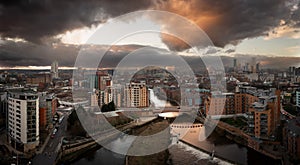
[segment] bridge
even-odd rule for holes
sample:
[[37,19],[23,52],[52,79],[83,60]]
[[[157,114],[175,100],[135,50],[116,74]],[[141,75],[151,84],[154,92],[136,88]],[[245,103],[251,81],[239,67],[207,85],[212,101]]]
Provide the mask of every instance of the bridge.
[[198,107],[187,107],[181,106],[183,107],[175,106],[170,106],[168,107],[159,107],[152,110],[154,114],[155,113],[171,112],[188,112],[197,111],[198,109]]

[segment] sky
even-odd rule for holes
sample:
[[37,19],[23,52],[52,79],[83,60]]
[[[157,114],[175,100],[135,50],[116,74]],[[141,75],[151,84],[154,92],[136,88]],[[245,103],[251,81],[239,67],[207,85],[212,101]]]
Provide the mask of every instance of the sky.
[[[112,1],[108,0],[92,0],[88,1],[80,0],[17,0],[15,1],[0,1],[0,68],[7,68],[34,66],[49,66],[55,60],[59,61],[60,66],[67,67],[73,66],[81,46],[86,43],[93,34],[108,23],[127,13],[144,10],[156,10],[174,13],[194,23],[207,34],[214,46],[208,54],[231,57],[246,56],[264,56],[272,58],[285,58],[287,65],[293,65],[300,66],[300,0],[215,0],[211,1],[205,0],[131,0],[127,1],[119,0]],[[150,32],[131,34],[117,41],[116,45],[126,45],[130,44],[151,46],[178,52],[184,52],[190,49],[189,45],[159,32],[162,28],[166,31],[176,30],[184,34],[189,30],[188,26],[183,28],[178,26],[174,20],[163,17],[143,17],[129,21],[121,21],[114,27],[107,30],[106,35],[94,42],[100,45],[110,44],[109,38],[121,31],[127,31],[119,27],[127,27],[132,29],[145,26],[153,28],[157,32]],[[188,35],[187,38],[193,40],[194,35]],[[124,51],[121,47],[118,51]]]

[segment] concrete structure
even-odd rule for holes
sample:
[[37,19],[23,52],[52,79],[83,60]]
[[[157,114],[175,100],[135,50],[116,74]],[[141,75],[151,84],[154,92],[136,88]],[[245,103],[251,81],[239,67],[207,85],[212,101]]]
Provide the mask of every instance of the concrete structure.
[[95,84],[96,88],[102,91],[105,90],[107,86],[111,86],[112,85],[111,82],[111,78],[107,72],[108,71],[97,71],[96,74],[96,79]]
[[245,113],[249,111],[249,108],[251,104],[258,100],[258,96],[260,96],[264,95],[270,91],[268,90],[258,90],[254,87],[247,86],[243,86],[237,88],[235,93],[218,93],[220,94],[215,93],[215,96],[213,100],[211,96],[208,96],[204,102],[206,113],[206,114],[213,115],[225,115],[236,114]]
[[58,63],[59,62],[55,61],[51,64],[51,71],[52,79],[56,79],[59,78],[58,71]]
[[206,114],[209,115],[222,115],[231,114],[235,114],[234,99],[234,93],[212,93],[213,97],[208,97],[205,101],[205,106]]
[[99,91],[95,89],[94,88],[92,93],[91,91],[91,95],[90,104],[92,107],[97,106],[99,106],[98,97],[99,99]]
[[43,129],[48,129],[53,127],[53,117],[56,112],[57,106],[57,99],[54,95],[54,94],[39,93],[39,100],[40,118],[40,128]]
[[46,112],[47,114],[47,109],[44,107],[40,107],[39,110],[39,130],[46,130],[47,124],[47,117]]
[[275,137],[276,130],[277,128],[280,124],[280,97],[276,95],[271,95],[273,96],[263,96],[259,97],[259,101],[251,104],[248,114],[248,133],[253,136],[260,139],[269,139]]
[[[244,114],[248,114],[249,125],[249,129],[248,131],[256,137],[261,137],[260,132],[265,137],[269,137],[274,134],[274,132],[279,124],[280,120],[280,91],[275,91],[275,89],[266,90],[256,89],[255,87],[247,86],[242,86],[237,88],[236,93],[213,93],[204,100],[205,114],[207,115],[211,115],[212,117],[221,115]],[[265,129],[260,131],[260,128]],[[259,131],[255,130],[256,127]],[[266,128],[267,132],[264,132]]]
[[261,95],[262,95],[263,91],[257,91],[257,89],[253,87],[247,86],[242,86],[244,87],[239,87],[236,93],[235,94],[235,109],[236,113],[245,113],[249,111],[249,106],[253,103],[258,100],[258,96]]
[[19,92],[9,92],[8,97],[8,127],[9,141],[12,146],[16,148],[25,152],[34,151],[39,144],[39,100],[38,95],[28,92],[23,92],[17,91]]
[[126,84],[125,91],[124,89],[125,95],[124,93],[125,99],[126,107],[148,107],[150,103],[148,87],[147,87],[145,82],[142,82],[138,83],[132,83]]
[[122,85],[118,84],[114,84],[112,88],[113,92],[113,100],[115,104],[116,107],[119,108],[121,107],[124,102],[123,100],[124,96],[123,97],[124,91],[123,93],[124,87],[123,89]]
[[109,85],[109,87],[106,87],[105,91],[104,89],[103,101],[104,99],[104,104],[107,104],[113,101],[113,94],[112,89]]

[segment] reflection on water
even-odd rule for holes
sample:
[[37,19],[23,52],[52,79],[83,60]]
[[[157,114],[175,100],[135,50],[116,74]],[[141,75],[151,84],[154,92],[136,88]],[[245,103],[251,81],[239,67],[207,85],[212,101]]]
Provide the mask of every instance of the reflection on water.
[[91,152],[86,155],[82,158],[71,164],[80,165],[109,165],[107,164],[116,165],[123,165],[125,161],[125,156],[123,155],[112,152],[104,148],[101,148],[96,151]]
[[[73,163],[76,165],[85,165],[89,164],[94,165],[94,164],[101,165],[103,164],[104,165],[110,164],[123,165],[125,161],[125,156],[121,154],[117,153],[115,153],[103,147],[95,151],[90,153],[83,158]],[[120,137],[108,144],[108,147],[113,149],[116,148],[118,148],[114,150],[122,151],[120,152],[125,153],[131,145],[134,140],[134,137],[132,136],[126,136],[126,133],[125,135]]]
[[208,164],[212,165],[216,164],[227,165],[232,164],[222,160],[215,157],[212,160],[211,155],[210,155],[195,148],[181,142],[178,142],[178,144],[174,145],[169,148],[169,153],[170,151],[172,161],[172,165],[192,164]]
[[[238,144],[222,136],[221,136],[214,132],[206,139],[203,141],[199,141],[199,133],[201,132],[205,132],[205,127],[195,127],[186,132],[186,133],[182,138],[182,140],[189,143],[190,144],[210,153],[214,152],[215,156],[238,163],[239,164],[269,164],[269,163],[273,164],[277,164],[280,162],[277,162],[271,158],[270,158],[248,148]],[[175,128],[175,131],[179,132],[180,131]],[[178,154],[180,155],[175,155],[180,157],[182,155]],[[187,162],[190,159],[186,159]],[[184,159],[186,158],[181,158]]]
[[[200,129],[205,129],[205,127],[194,127],[185,134],[183,140],[188,142],[202,149],[196,149],[186,144],[179,142],[173,138],[173,145],[170,149],[170,152],[175,161],[174,164],[180,164],[180,162],[184,162],[186,164],[190,164],[194,162],[194,164],[207,164],[207,160],[208,161],[213,164],[229,164],[228,162],[220,159],[214,158],[212,162],[209,159],[210,155],[200,150],[207,151],[209,153],[215,150],[215,156],[241,164],[279,164],[272,159],[250,149],[246,147],[237,144],[232,141],[225,138],[221,136],[214,132],[204,141],[199,141],[198,138]],[[96,151],[91,152],[72,164],[79,165],[85,165],[89,164],[93,165],[112,164],[120,165],[124,164],[125,160],[125,156],[120,154],[115,153],[104,148],[101,148]],[[125,136],[117,139],[110,144],[115,147],[126,146],[122,144],[127,143],[131,145],[132,139]],[[180,132],[178,129],[176,131]]]
[[129,136],[126,134],[122,134],[124,135],[120,137],[110,143],[106,145],[107,147],[107,149],[111,149],[113,151],[118,152],[118,154],[127,153],[130,148],[132,144],[135,139],[135,137],[133,136]]

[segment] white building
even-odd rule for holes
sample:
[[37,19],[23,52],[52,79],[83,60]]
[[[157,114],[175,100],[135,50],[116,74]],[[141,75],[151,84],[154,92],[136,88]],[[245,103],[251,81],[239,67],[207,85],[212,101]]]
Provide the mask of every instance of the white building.
[[59,77],[58,74],[58,62],[56,61],[54,61],[51,66],[51,72],[52,78],[58,78]]
[[95,106],[99,106],[98,103],[98,98],[99,92],[95,89],[94,88],[92,93],[91,91],[91,106],[94,107]]
[[9,141],[13,147],[26,152],[33,150],[39,145],[39,99],[37,95],[32,93],[16,92],[10,92],[8,95],[8,127]]

